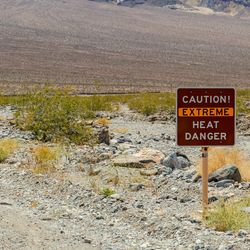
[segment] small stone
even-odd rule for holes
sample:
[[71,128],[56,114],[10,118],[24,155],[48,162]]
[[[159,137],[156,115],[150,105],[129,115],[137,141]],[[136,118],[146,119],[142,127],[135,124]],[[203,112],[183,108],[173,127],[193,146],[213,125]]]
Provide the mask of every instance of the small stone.
[[192,181],[194,183],[199,182],[197,181],[201,180],[201,175],[197,173],[197,174],[193,176]]
[[99,215],[97,217],[96,215],[96,220],[103,220],[105,218],[103,216]]
[[132,191],[138,191],[144,188],[145,186],[142,184],[129,184],[129,189]]
[[100,128],[99,128],[98,132],[96,133],[98,133],[98,137],[99,143],[104,143],[108,145],[110,145],[110,137],[108,128],[104,127]]
[[243,212],[248,213],[250,214],[250,207],[245,207],[241,209]]
[[171,191],[176,192],[178,191],[178,188],[177,187],[173,187],[172,186]]
[[12,204],[11,203],[6,201],[2,201],[1,203],[0,201],[0,205],[7,206],[12,206]]
[[234,180],[226,179],[224,180],[220,180],[222,181],[215,182],[215,186],[217,187],[221,187],[225,188],[230,186],[234,184]]
[[110,198],[118,200],[123,200],[121,197],[121,195],[117,193],[113,194],[110,196]]
[[144,207],[143,204],[140,203],[136,205],[136,208],[142,209]]
[[90,239],[85,238],[84,241],[84,243],[91,244],[92,240]]
[[173,154],[172,154],[168,157],[163,160],[162,163],[163,165],[172,169],[181,169],[192,166],[187,156],[178,152],[177,152]]
[[173,171],[173,169],[169,167],[165,167],[163,170],[163,175],[170,175]]
[[51,221],[53,219],[50,217],[42,217],[41,220],[46,221]]
[[248,234],[249,233],[245,230],[241,229],[238,231],[238,236],[241,237],[247,236]]
[[94,176],[98,175],[101,171],[101,169],[94,169],[93,166],[90,166],[88,170],[88,175],[90,176]]
[[250,182],[241,182],[239,186],[240,189],[250,189]]
[[199,239],[197,239],[195,243],[197,244],[201,244],[203,242]]
[[208,198],[208,203],[210,204],[218,200],[219,199],[215,196],[212,196]]
[[157,169],[148,169],[144,170],[140,170],[140,174],[144,176],[152,176],[157,175],[158,171]]
[[192,199],[188,197],[184,197],[186,198],[181,198],[180,201],[180,203],[186,203],[192,201]]

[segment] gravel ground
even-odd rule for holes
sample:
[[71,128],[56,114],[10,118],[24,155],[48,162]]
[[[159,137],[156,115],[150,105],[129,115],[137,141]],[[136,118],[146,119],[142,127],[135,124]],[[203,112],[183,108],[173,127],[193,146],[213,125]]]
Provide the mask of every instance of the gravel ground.
[[[175,128],[174,117],[170,115],[166,121],[160,121],[150,122],[144,117],[126,109],[114,114],[104,114],[111,116],[110,132],[113,138],[110,145],[101,144],[91,148],[87,146],[72,146],[65,148],[65,153],[58,163],[56,172],[44,174],[35,174],[31,171],[34,164],[31,153],[32,149],[41,143],[33,141],[31,133],[20,131],[8,123],[12,112],[10,107],[0,108],[0,116],[6,118],[1,120],[0,127],[1,137],[10,137],[19,139],[22,146],[0,166],[0,249],[111,249],[117,250],[138,249],[199,249],[222,250],[227,249],[248,250],[250,243],[250,233],[245,231],[233,232],[218,232],[205,226],[201,221],[201,182],[193,182],[195,171],[194,164],[188,168],[175,170],[169,174],[157,173],[147,176],[142,174],[165,168],[159,163],[150,168],[140,169],[120,167],[113,167],[112,162],[117,156],[130,155],[145,147],[161,151],[166,157],[178,150],[190,158],[193,163],[197,161],[200,154],[199,148],[179,148],[175,146]],[[216,188],[210,184],[209,190],[210,196],[225,197],[249,195],[249,186],[245,185],[232,185],[226,188]],[[250,153],[249,137],[241,135],[238,140],[238,146]],[[105,186],[113,189],[117,192],[109,197],[99,193]]]

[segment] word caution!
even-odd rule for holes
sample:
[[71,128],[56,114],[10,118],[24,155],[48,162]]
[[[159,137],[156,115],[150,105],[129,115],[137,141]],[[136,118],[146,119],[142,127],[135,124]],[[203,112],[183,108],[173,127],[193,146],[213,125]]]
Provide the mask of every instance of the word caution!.
[[181,146],[198,146],[221,145],[235,145],[235,90],[232,88],[209,88],[205,89],[197,88],[181,88],[177,90],[177,144]]

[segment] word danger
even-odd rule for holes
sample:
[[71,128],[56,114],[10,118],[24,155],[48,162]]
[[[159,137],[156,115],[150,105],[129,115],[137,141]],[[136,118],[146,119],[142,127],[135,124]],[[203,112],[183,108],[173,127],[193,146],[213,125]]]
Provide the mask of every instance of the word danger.
[[[185,132],[185,140],[218,140],[222,141],[223,140],[227,140],[227,133],[223,132],[192,132],[194,133],[189,132]],[[193,128],[202,129],[217,129],[219,125],[219,121],[207,121],[209,122],[203,121],[193,121],[193,125],[192,123]]]

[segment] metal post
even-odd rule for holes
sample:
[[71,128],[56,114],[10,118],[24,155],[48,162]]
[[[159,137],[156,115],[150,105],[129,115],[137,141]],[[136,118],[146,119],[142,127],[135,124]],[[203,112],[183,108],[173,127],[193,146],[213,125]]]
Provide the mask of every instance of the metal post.
[[206,216],[208,209],[208,147],[202,147],[202,199],[203,213],[203,217]]

